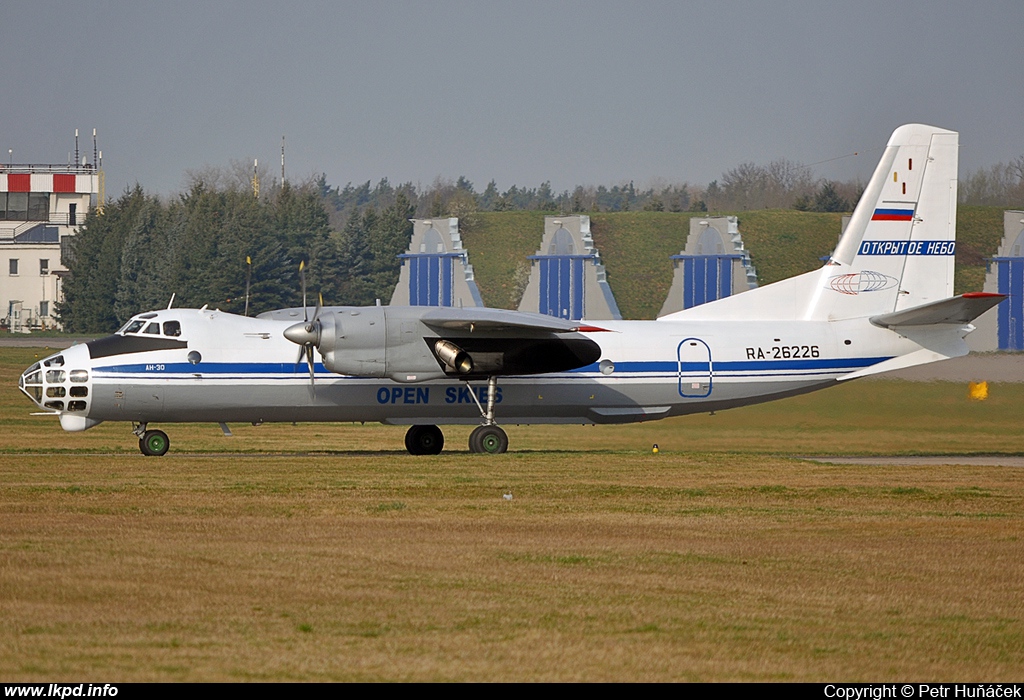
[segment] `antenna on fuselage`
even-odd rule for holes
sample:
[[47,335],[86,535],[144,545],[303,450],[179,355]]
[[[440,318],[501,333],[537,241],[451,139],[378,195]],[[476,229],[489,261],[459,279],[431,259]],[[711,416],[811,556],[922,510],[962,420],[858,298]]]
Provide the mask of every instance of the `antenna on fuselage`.
[[169,301],[169,303],[167,307],[168,310],[172,308],[176,293],[172,293],[172,295]]

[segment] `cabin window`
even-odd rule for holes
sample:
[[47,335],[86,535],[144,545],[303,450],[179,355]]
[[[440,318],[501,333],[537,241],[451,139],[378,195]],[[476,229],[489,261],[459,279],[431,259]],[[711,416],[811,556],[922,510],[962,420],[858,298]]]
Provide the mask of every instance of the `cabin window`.
[[68,406],[68,411],[84,411],[86,408],[86,402],[81,400],[77,400],[73,401],[69,401]]
[[66,376],[64,370],[48,370],[46,373],[46,382],[49,384],[59,384],[64,382]]
[[156,335],[160,334],[160,327],[159,323],[149,323],[144,330],[144,334],[149,334]]
[[181,335],[180,323],[177,321],[168,321],[163,323],[163,334],[167,336],[176,337]]
[[70,375],[70,379],[72,383],[84,383],[88,381],[88,371],[79,369],[80,370],[71,370]]

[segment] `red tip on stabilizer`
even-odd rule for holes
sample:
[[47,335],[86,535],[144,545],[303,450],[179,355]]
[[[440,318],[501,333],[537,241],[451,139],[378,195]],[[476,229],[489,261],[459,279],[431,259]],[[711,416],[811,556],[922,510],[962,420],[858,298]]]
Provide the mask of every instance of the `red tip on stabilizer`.
[[960,295],[964,298],[983,298],[1000,297],[1005,298],[1007,295],[995,293],[981,292],[970,292]]
[[609,329],[606,329],[594,326],[586,325],[578,327],[577,332],[610,332]]

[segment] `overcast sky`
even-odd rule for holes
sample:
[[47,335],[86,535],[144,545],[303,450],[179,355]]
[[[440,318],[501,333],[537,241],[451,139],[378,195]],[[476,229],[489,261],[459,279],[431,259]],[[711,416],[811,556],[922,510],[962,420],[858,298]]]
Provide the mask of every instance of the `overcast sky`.
[[66,162],[76,127],[91,161],[91,129],[98,129],[109,196],[138,181],[148,191],[167,195],[183,188],[186,170],[260,158],[279,172],[281,136],[287,136],[287,176],[299,180],[323,171],[332,185],[381,179],[429,185],[435,178],[465,175],[481,190],[492,177],[501,189],[550,181],[557,192],[578,185],[667,182],[707,183],[741,162],[765,163],[778,157],[814,165],[816,176],[835,179],[868,178],[891,131],[902,123],[918,121],[960,131],[961,174],[1024,154],[1024,1],[744,2],[506,0],[502,2],[305,2],[129,1],[61,2],[6,0],[0,8],[0,90],[5,102],[0,137],[2,160],[12,148],[15,162]]

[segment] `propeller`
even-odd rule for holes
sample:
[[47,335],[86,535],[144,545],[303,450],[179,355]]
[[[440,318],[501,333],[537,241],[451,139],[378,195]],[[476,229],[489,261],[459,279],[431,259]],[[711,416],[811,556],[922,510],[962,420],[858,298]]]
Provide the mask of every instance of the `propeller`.
[[321,326],[319,319],[323,301],[320,294],[312,319],[309,320],[306,291],[306,280],[304,270],[305,264],[302,260],[299,269],[299,273],[302,290],[304,319],[303,323],[293,325],[284,330],[284,336],[290,341],[300,345],[298,356],[295,363],[297,365],[305,358],[309,371],[311,387],[315,398],[315,369],[314,348],[320,344]]

